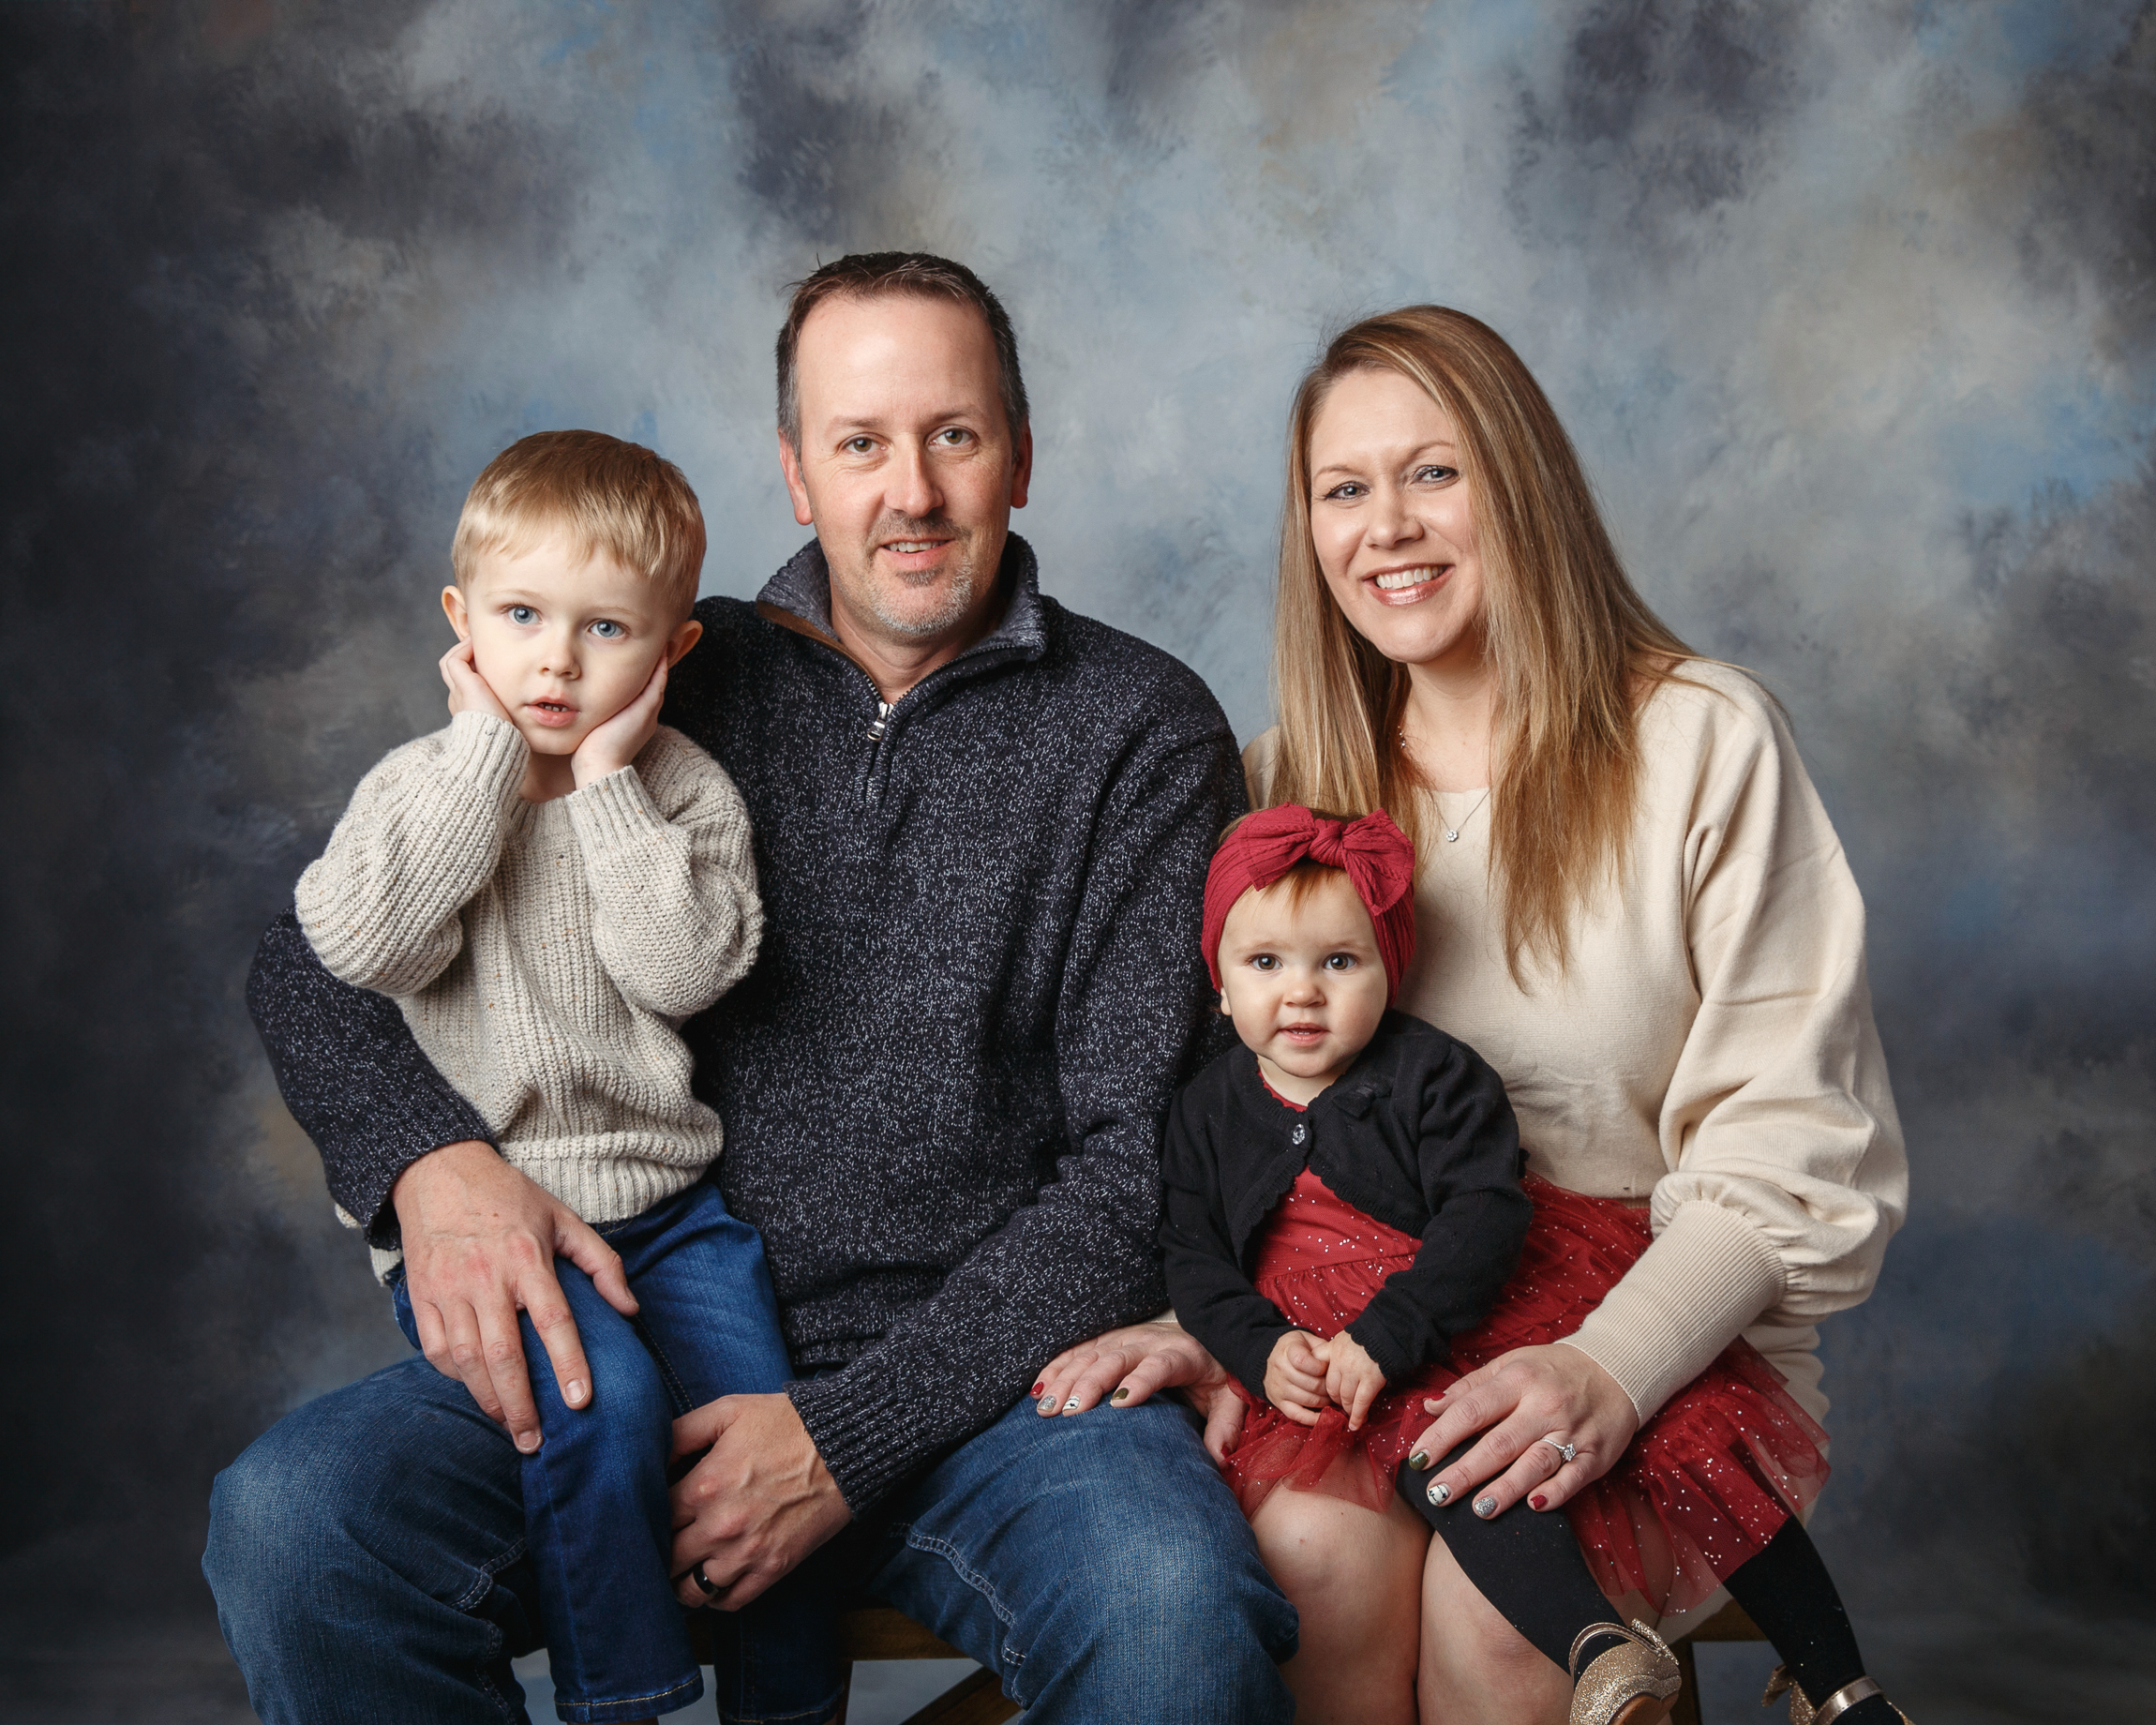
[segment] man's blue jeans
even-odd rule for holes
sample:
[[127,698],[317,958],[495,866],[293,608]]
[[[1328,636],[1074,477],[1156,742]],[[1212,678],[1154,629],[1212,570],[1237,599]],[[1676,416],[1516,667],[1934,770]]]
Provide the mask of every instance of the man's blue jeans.
[[[1288,1725],[1294,1705],[1275,1666],[1295,1651],[1295,1612],[1263,1568],[1249,1526],[1181,1410],[1163,1402],[1043,1419],[1024,1402],[876,1508],[801,1577],[838,1586],[837,1568],[865,1565],[866,1588],[993,1669],[1034,1725],[1117,1719],[1202,1725]],[[509,1659],[538,1645],[514,1448],[457,1383],[414,1358],[301,1407],[263,1436],[217,1479],[204,1569],[256,1711],[271,1725],[499,1725],[526,1718]],[[753,1669],[718,1672],[719,1714],[731,1722],[761,1718]]]
[[[686,1707],[704,1688],[668,1572],[673,1535],[667,1475],[673,1418],[726,1394],[778,1392],[791,1375],[761,1242],[754,1228],[731,1215],[712,1182],[704,1179],[646,1211],[597,1229],[620,1255],[639,1312],[624,1319],[574,1264],[558,1259],[555,1270],[591,1367],[594,1396],[583,1410],[566,1405],[530,1317],[519,1319],[545,1443],[521,1462],[520,1491],[539,1628],[548,1648],[559,1717],[578,1723],[633,1720]],[[789,1593],[753,1603],[741,1625],[743,1658],[756,1660],[765,1718],[820,1722],[835,1708],[841,1679],[831,1614]],[[396,1317],[414,1348],[421,1345],[403,1278],[392,1285]]]

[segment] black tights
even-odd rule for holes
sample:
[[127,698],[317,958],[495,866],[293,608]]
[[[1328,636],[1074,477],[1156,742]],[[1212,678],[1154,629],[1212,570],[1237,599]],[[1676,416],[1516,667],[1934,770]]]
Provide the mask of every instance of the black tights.
[[[1399,1492],[1436,1531],[1467,1578],[1517,1630],[1562,1669],[1578,1636],[1588,1625],[1612,1621],[1615,1611],[1594,1580],[1566,1518],[1561,1512],[1535,1512],[1524,1502],[1485,1521],[1464,1502],[1433,1507],[1425,1495],[1429,1478],[1467,1452],[1474,1439],[1425,1474],[1400,1465]],[[1792,1516],[1759,1552],[1725,1578],[1729,1592],[1771,1642],[1814,1706],[1865,1672],[1861,1654],[1838,1591],[1801,1522]],[[1849,1725],[1898,1725],[1898,1718],[1882,1695],[1861,1702],[1838,1717]],[[1600,1637],[1581,1649],[1581,1668],[1615,1641]]]

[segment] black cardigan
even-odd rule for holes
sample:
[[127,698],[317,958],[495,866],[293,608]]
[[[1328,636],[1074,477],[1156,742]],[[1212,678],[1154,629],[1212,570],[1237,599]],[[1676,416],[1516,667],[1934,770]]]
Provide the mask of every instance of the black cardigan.
[[1412,1265],[1391,1275],[1348,1331],[1396,1385],[1419,1368],[1449,1358],[1449,1338],[1479,1322],[1510,1275],[1531,1219],[1515,1118],[1497,1074],[1475,1051],[1419,1020],[1388,1011],[1372,1041],[1346,1073],[1300,1112],[1280,1102],[1264,1086],[1254,1054],[1240,1045],[1210,1063],[1176,1096],[1163,1153],[1166,1209],[1160,1236],[1168,1292],[1180,1322],[1261,1401],[1266,1362],[1278,1339],[1294,1327],[1252,1285],[1249,1274],[1260,1226],[1307,1165],[1342,1201],[1423,1242]]

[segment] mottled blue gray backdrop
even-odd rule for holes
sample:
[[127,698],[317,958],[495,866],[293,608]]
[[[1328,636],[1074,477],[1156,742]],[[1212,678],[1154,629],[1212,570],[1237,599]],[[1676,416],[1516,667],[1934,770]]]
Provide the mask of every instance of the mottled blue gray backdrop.
[[1283,405],[1322,329],[1364,310],[1434,298],[1490,318],[1520,347],[1575,432],[1640,586],[1700,649],[1753,666],[1785,699],[1871,903],[1877,1003],[1916,1164],[1914,1212],[1873,1302],[1828,1329],[1836,1474],[1817,1522],[1882,1668],[1925,1723],[2156,1714],[2156,21],[2130,0],[1316,4],[793,0],[758,5],[223,0],[218,5],[8,5],[4,43],[5,796],[7,1276],[0,1565],[7,1717],[83,1718],[93,1672],[109,1717],[223,1718],[195,1561],[210,1473],[280,1413],[403,1347],[273,1088],[240,1004],[247,953],[366,765],[440,718],[438,589],[460,493],[487,456],[524,431],[588,425],[651,442],[685,466],[712,525],[706,590],[747,595],[798,541],[773,456],[769,355],[785,282],[846,249],[921,246],[969,260],[1012,310],[1039,408],[1036,501],[1021,518],[1056,596],[1184,655],[1248,736],[1261,728]]

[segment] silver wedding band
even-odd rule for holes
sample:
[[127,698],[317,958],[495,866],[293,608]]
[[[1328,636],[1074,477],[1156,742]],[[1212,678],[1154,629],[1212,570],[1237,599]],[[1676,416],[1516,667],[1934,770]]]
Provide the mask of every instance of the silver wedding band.
[[1577,1451],[1577,1446],[1565,1443],[1553,1436],[1546,1435],[1537,1441],[1541,1444],[1546,1445],[1557,1450],[1565,1463],[1568,1463],[1574,1461]]

